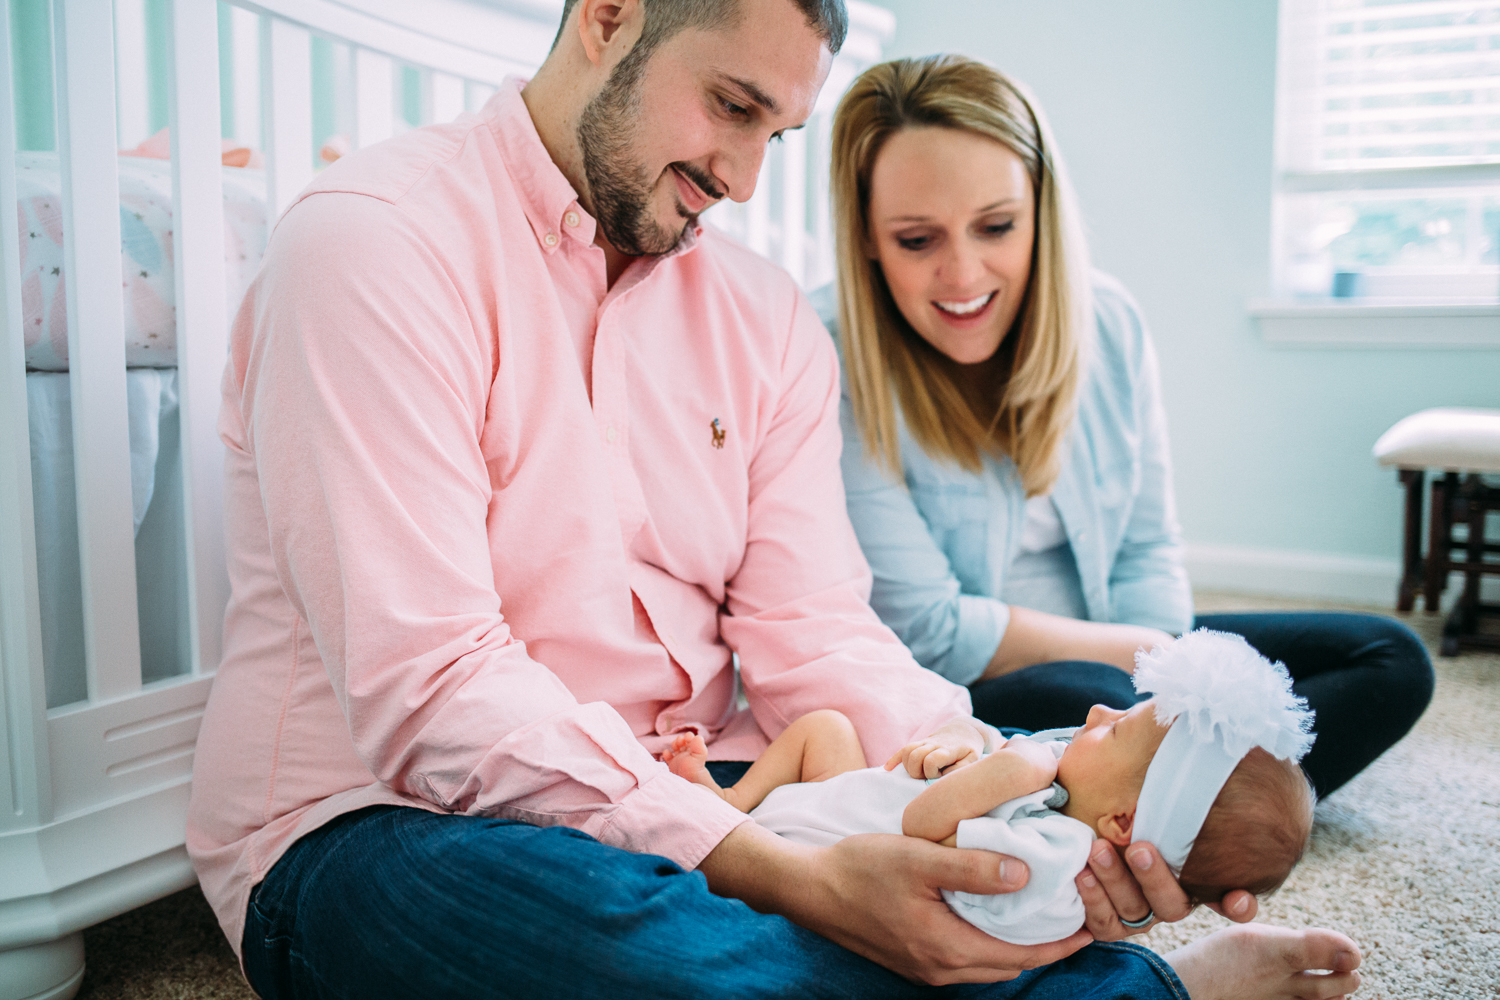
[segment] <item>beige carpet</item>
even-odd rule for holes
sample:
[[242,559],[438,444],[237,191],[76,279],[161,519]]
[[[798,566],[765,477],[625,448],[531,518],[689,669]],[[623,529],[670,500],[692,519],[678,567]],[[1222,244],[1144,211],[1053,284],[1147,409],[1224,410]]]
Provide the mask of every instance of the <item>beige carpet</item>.
[[[1500,997],[1500,655],[1469,653],[1454,659],[1436,659],[1439,681],[1433,705],[1411,735],[1355,780],[1319,806],[1311,853],[1278,895],[1262,904],[1262,919],[1288,926],[1326,925],[1351,935],[1366,953],[1363,1000],[1439,1000]],[[87,931],[88,971],[80,997],[101,1000],[252,997],[199,891],[195,887]],[[1224,925],[1222,919],[1206,910],[1177,925],[1157,928],[1145,941],[1162,952]],[[1199,609],[1207,611],[1327,606],[1199,593]],[[1434,651],[1440,619],[1419,614],[1406,618]]]

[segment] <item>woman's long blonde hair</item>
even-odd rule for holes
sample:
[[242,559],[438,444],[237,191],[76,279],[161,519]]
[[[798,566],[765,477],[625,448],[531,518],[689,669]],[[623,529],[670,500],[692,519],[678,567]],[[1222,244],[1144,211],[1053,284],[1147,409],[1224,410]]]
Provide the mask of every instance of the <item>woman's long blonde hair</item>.
[[[1023,89],[987,65],[958,55],[942,55],[882,63],[862,73],[839,103],[834,120],[831,181],[836,233],[841,340],[854,414],[868,453],[901,475],[896,402],[913,437],[924,450],[978,472],[986,453],[1006,454],[1014,461],[1029,496],[1049,492],[1059,472],[1063,445],[1072,424],[1092,314],[1089,264],[1075,201],[1060,164],[1048,126]],[[907,127],[942,127],[975,133],[1003,144],[1023,161],[1032,182],[1036,220],[1030,281],[1015,321],[1000,349],[1013,359],[993,397],[976,411],[947,372],[952,363],[914,331],[894,303],[878,262],[868,255],[873,242],[868,219],[871,174],[877,157],[890,136]]]

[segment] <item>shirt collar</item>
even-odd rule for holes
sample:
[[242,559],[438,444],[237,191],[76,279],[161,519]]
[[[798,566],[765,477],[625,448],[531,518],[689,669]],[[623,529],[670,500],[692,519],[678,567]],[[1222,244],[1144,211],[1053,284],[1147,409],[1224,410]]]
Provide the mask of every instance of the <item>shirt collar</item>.
[[[510,172],[517,184],[523,210],[543,253],[554,253],[564,239],[573,239],[586,246],[594,244],[598,222],[579,205],[576,191],[554,162],[540,138],[520,91],[527,80],[519,77],[509,77],[480,113],[490,120]],[[687,254],[696,248],[704,226],[699,222],[689,227],[680,243],[663,258]]]
[[481,113],[489,119],[510,172],[516,182],[522,208],[543,253],[554,253],[566,238],[575,240],[586,246],[594,242],[597,221],[579,205],[576,191],[555,163],[540,138],[520,91],[527,80],[512,76],[506,80]]

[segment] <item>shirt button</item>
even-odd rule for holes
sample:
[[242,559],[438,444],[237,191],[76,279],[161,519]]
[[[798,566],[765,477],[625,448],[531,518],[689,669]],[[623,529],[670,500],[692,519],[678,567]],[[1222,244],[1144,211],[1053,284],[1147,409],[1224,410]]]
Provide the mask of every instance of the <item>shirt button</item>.
[[606,429],[606,439],[608,443],[613,444],[617,438],[617,431],[612,425]]
[[569,227],[574,227],[578,226],[580,222],[580,218],[577,212],[573,211],[568,211],[564,217],[565,224]]
[[543,238],[544,244],[548,247],[555,247],[558,243],[558,238],[556,234],[548,231]]

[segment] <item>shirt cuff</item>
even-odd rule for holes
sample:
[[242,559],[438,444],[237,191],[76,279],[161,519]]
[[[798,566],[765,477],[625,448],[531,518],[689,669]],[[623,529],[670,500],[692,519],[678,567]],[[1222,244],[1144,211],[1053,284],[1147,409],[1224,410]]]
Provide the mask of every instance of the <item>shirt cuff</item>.
[[641,785],[624,798],[596,837],[603,843],[629,851],[664,856],[686,870],[692,870],[735,828],[752,819],[704,787],[694,784],[670,772],[664,772]]
[[960,594],[957,634],[943,673],[950,681],[967,686],[979,679],[993,658],[1009,624],[1010,610],[1007,604],[989,597]]

